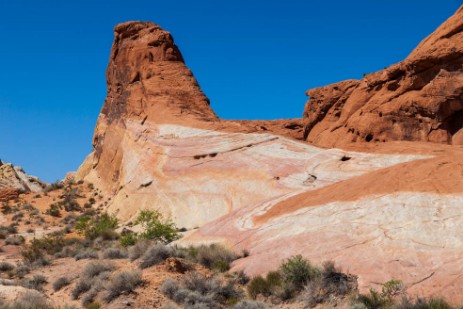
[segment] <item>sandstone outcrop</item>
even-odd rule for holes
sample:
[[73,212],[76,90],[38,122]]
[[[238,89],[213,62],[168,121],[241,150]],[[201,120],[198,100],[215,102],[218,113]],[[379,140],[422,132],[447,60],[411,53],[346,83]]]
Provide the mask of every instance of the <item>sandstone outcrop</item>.
[[[252,275],[274,270],[282,260],[296,254],[301,254],[317,263],[332,259],[344,270],[359,275],[359,287],[363,292],[391,279],[402,279],[410,295],[443,295],[457,302],[463,301],[459,291],[463,283],[461,259],[463,217],[459,208],[463,204],[462,165],[463,152],[460,147],[430,143],[395,141],[405,140],[460,144],[463,83],[461,66],[463,54],[461,40],[463,9],[460,10],[416,49],[405,61],[383,71],[368,75],[360,81],[351,80],[309,91],[310,98],[302,119],[271,121],[224,121],[215,115],[193,76],[186,66],[170,34],[151,23],[130,22],[117,26],[108,71],[108,95],[98,120],[94,138],[94,149],[76,173],[76,179],[85,179],[103,190],[108,211],[115,214],[124,222],[132,220],[142,208],[157,209],[174,220],[177,225],[191,230],[179,244],[222,242],[238,250],[247,249],[251,254],[233,265],[233,270],[243,270]],[[324,149],[302,142],[303,138],[322,146],[342,145],[342,149]]]
[[[204,95],[192,73],[186,66],[179,50],[170,34],[156,25],[148,22],[126,22],[115,27],[114,40],[107,72],[107,97],[98,119],[93,142],[94,149],[76,174],[77,179],[83,178],[98,185],[112,198],[109,202],[109,210],[118,213],[121,218],[130,219],[141,208],[157,208],[175,219],[178,224],[188,227],[195,227],[227,213],[241,205],[263,199],[269,191],[280,192],[273,189],[275,175],[270,172],[269,159],[263,158],[262,167],[256,168],[253,159],[246,159],[245,149],[280,144],[278,137],[264,135],[273,132],[282,135],[302,139],[302,124],[301,119],[269,121],[221,121],[210,108],[208,98]],[[263,133],[248,136],[243,133]],[[227,168],[220,162],[230,162]],[[234,176],[226,175],[228,169]],[[292,142],[283,142],[291,147]],[[237,197],[233,192],[242,192]]]
[[453,144],[463,144],[463,8],[460,9],[416,48],[404,61],[378,72],[366,75],[362,80],[350,80],[307,91],[309,98],[304,111],[304,138],[308,141],[324,147],[342,146],[354,142],[380,142],[404,140],[409,141],[424,141]]
[[41,192],[46,185],[46,183],[42,182],[36,177],[28,175],[22,168],[17,166],[13,166],[13,164],[7,164],[0,161],[0,202],[8,201],[9,200],[18,197],[20,193],[31,192]]

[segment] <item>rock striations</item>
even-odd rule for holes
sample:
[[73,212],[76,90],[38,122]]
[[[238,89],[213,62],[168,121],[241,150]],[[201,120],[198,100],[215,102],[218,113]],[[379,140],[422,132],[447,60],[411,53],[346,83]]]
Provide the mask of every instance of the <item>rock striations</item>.
[[309,98],[304,111],[304,137],[308,141],[324,147],[342,146],[352,142],[379,142],[403,140],[410,141],[424,141],[454,144],[463,144],[463,11],[461,7],[457,12],[432,34],[421,43],[404,61],[378,72],[366,75],[362,80],[351,80],[307,91]]
[[[233,264],[233,270],[244,270],[249,274],[264,273],[278,266],[281,260],[300,253],[316,262],[332,259],[344,269],[359,275],[359,287],[363,292],[393,278],[402,279],[409,293],[422,296],[443,295],[457,302],[461,301],[462,272],[463,220],[461,209],[463,202],[463,154],[461,148],[446,144],[463,144],[463,33],[463,7],[433,34],[420,44],[406,60],[380,72],[369,74],[359,81],[351,80],[309,91],[303,122],[299,119],[275,121],[224,121],[215,115],[169,33],[152,23],[130,22],[115,27],[115,39],[107,72],[108,95],[99,117],[93,141],[94,148],[75,176],[93,183],[103,190],[108,211],[117,215],[122,222],[132,220],[142,208],[157,209],[174,220],[178,226],[191,230],[181,243],[223,242],[239,250],[248,249],[251,255]],[[323,149],[304,143],[303,139],[325,147],[339,146],[343,149]]]

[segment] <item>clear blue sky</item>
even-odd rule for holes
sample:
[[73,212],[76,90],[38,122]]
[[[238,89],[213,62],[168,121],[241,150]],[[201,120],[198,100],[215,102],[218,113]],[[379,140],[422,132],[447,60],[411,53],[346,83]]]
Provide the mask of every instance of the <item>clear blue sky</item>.
[[219,116],[228,119],[267,119],[301,117],[307,89],[351,78],[359,78],[365,73],[379,70],[403,59],[420,41],[457,10],[462,0],[388,0],[315,1],[303,0],[267,1],[237,0],[230,1],[154,0],[121,1],[117,0],[103,1],[0,0],[0,159],[23,166],[30,173],[50,182],[65,176],[65,172],[76,170],[90,150],[94,126],[106,94],[105,73],[112,41],[114,24],[130,20],[142,20],[155,22],[172,33],[186,60]]

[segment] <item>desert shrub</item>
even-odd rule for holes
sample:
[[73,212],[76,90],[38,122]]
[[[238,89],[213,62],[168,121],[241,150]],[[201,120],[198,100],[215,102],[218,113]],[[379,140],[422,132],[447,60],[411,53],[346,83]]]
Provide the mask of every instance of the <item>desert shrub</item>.
[[136,234],[132,232],[127,232],[129,233],[122,234],[119,239],[121,246],[126,247],[132,246],[136,244],[138,238]]
[[1,229],[3,229],[7,231],[9,235],[10,234],[14,234],[18,233],[17,227],[13,224],[10,225],[6,227],[1,227]]
[[98,259],[98,252],[92,249],[86,249],[79,252],[74,256],[75,260],[90,259]]
[[234,279],[236,283],[241,285],[245,285],[250,282],[250,278],[241,270],[242,271],[235,272],[233,273]]
[[82,300],[81,301],[82,305],[86,308],[93,304],[93,305],[98,304],[94,302],[94,301],[99,292],[103,289],[104,283],[102,283],[107,281],[109,277],[109,273],[102,273],[104,274],[98,276],[97,278],[93,280],[91,288],[82,296]]
[[402,281],[393,279],[383,284],[382,289],[382,296],[387,298],[391,298],[400,294],[404,291],[404,285]]
[[174,295],[177,290],[179,290],[179,283],[175,280],[170,278],[166,280],[165,280],[160,287],[160,291],[166,296],[170,299],[173,299]]
[[128,257],[128,255],[126,251],[118,248],[107,248],[103,253],[103,258],[108,259],[124,259]]
[[0,272],[7,272],[11,271],[15,268],[13,264],[6,262],[0,262]]
[[146,239],[156,240],[167,244],[179,238],[180,237],[177,228],[173,222],[169,220],[165,220],[160,213],[161,212],[150,210],[142,210],[136,219],[135,224],[140,224],[144,230],[140,236]]
[[219,308],[226,304],[230,304],[238,301],[238,299],[243,295],[236,289],[232,283],[226,283],[214,277],[208,278],[196,272],[191,272],[185,276],[181,284],[178,284],[178,288],[174,292],[175,282],[166,283],[166,286],[163,285],[163,290],[166,294],[165,295],[179,304],[189,308]]
[[54,291],[58,291],[64,287],[69,285],[71,281],[70,280],[69,278],[65,277],[61,277],[59,278],[53,282],[53,287]]
[[85,216],[78,219],[75,227],[78,232],[84,236],[89,239],[95,239],[98,237],[102,237],[105,239],[109,236],[111,236],[110,239],[113,239],[114,231],[117,226],[118,222],[117,218],[106,213],[105,213],[95,218]]
[[243,301],[239,301],[234,307],[233,305],[233,309],[265,309],[269,307],[265,304],[265,303],[257,301],[247,300],[241,300]]
[[357,289],[357,282],[356,278],[343,273],[336,268],[333,262],[330,261],[323,264],[323,269],[320,276],[314,277],[309,281],[302,292],[301,297],[307,307],[313,307],[318,304],[328,301],[333,295],[338,296],[344,296]]
[[12,218],[12,221],[19,221],[24,217],[24,213],[20,212],[16,213]]
[[24,276],[30,273],[31,269],[27,265],[23,264],[19,264],[15,269],[15,275],[19,278],[24,278]]
[[0,239],[6,239],[8,235],[8,233],[6,231],[2,230],[0,230]]
[[113,264],[112,264],[108,262],[102,262],[104,261],[100,262],[94,262],[87,265],[84,270],[82,274],[84,278],[89,279],[93,278],[99,275],[104,272],[108,272],[113,270],[114,268]]
[[141,271],[137,270],[132,270],[130,271],[126,271],[116,274],[106,286],[107,294],[105,297],[105,302],[110,302],[114,299],[125,293],[129,293],[133,292],[136,287],[142,284],[142,275]]
[[270,291],[269,288],[267,281],[261,276],[256,276],[251,280],[247,286],[247,291],[250,297],[255,298],[260,294],[267,295],[268,295]]
[[174,256],[175,252],[172,248],[162,244],[156,244],[151,247],[144,253],[140,266],[141,270],[163,262],[164,261],[168,258]]
[[19,246],[25,243],[25,241],[24,237],[16,235],[14,236],[9,236],[5,239],[4,244],[7,245]]
[[92,286],[91,285],[91,281],[83,279],[80,279],[76,284],[72,290],[71,293],[72,298],[75,300],[79,298],[79,296],[86,292],[90,290]]
[[300,255],[297,255],[290,258],[281,264],[280,269],[284,280],[288,283],[293,285],[296,290],[301,290],[307,282],[308,283],[312,279],[320,275],[320,270],[317,268],[312,266],[309,261],[305,259]]
[[203,245],[196,247],[190,247],[186,249],[185,256],[188,259],[199,263],[207,268],[219,271],[226,271],[230,268],[230,263],[238,258],[237,255],[220,245],[213,244],[208,246],[207,245]]
[[141,239],[142,240],[138,240],[136,244],[132,246],[128,249],[129,257],[130,261],[134,261],[142,257],[146,252],[146,251],[154,245],[154,242],[149,240]]
[[47,280],[45,276],[41,275],[35,275],[31,278],[23,279],[23,281],[21,283],[22,286],[29,289],[34,289],[38,291],[42,291],[43,289],[43,285],[47,283]]
[[57,204],[51,204],[47,210],[46,209],[45,214],[55,217],[61,217],[61,213],[60,208]]
[[62,222],[66,224],[74,224],[76,221],[77,216],[73,213],[71,213],[67,214],[63,219]]
[[93,302],[91,303],[87,305],[86,304],[86,309],[99,309],[101,308],[101,304],[97,302]]

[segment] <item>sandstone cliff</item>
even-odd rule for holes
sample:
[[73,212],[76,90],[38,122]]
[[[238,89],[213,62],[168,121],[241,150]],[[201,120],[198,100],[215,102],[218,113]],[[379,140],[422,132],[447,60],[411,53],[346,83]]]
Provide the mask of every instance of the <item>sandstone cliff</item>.
[[306,104],[304,112],[304,138],[308,141],[324,147],[341,146],[353,142],[383,142],[395,140],[422,141],[455,144],[463,144],[463,6],[432,34],[423,41],[404,61],[378,72],[366,75],[362,80],[352,80],[306,91],[310,98]]

